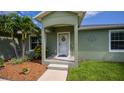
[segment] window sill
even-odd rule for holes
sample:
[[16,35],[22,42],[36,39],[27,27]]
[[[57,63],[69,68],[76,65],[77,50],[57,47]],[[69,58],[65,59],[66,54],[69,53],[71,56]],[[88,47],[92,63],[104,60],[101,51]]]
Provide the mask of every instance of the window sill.
[[121,53],[124,52],[124,50],[109,50],[109,52],[117,52]]

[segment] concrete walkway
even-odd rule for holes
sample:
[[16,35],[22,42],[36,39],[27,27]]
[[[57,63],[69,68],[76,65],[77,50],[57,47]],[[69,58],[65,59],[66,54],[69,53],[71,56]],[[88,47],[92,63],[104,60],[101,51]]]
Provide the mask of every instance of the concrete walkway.
[[[67,68],[69,67],[67,65],[64,65],[63,67],[66,67],[66,69],[62,69],[62,68],[60,68],[60,65],[52,65],[51,64],[48,66],[48,70],[38,79],[38,81],[66,81],[67,75],[68,74],[68,69]],[[61,67],[63,66],[61,65]],[[52,68],[51,66],[53,66]],[[57,68],[58,66],[59,68]],[[56,67],[55,67],[56,66]],[[55,69],[54,69],[55,68]]]

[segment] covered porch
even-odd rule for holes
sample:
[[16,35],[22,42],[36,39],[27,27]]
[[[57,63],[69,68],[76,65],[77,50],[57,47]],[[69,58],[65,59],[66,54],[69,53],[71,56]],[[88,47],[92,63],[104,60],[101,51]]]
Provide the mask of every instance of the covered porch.
[[35,17],[41,21],[43,25],[41,33],[42,35],[42,62],[44,63],[48,63],[48,64],[52,63],[61,64],[67,64],[77,66],[78,64],[78,26],[79,26],[82,19],[85,13],[85,12],[80,11],[74,12],[76,11],[56,11],[51,12],[45,12],[41,13]]
[[[76,32],[76,35],[78,35],[78,31],[75,28],[76,26],[69,24],[71,25],[64,24],[66,25],[62,25],[58,24],[56,25],[44,28],[44,31],[42,33],[42,38],[44,35],[44,40],[42,40],[42,46],[44,43],[44,47],[41,48],[44,49],[44,61],[42,62],[47,63],[51,63],[66,64],[71,64],[73,65],[77,63],[76,59],[78,59],[78,58],[77,54],[74,54],[78,52],[78,50],[76,50],[76,46],[78,49],[78,36],[76,36],[75,35]],[[43,50],[42,51],[43,53]]]

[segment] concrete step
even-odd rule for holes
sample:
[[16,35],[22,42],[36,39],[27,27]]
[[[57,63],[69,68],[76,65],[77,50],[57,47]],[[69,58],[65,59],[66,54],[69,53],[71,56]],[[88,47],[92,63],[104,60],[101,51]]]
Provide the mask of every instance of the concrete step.
[[66,64],[49,64],[48,67],[48,69],[59,70],[68,70],[68,65]]
[[52,61],[46,61],[45,63],[49,65],[50,64],[57,64],[62,65],[60,64],[65,65],[67,65],[71,67],[75,66],[74,65],[74,62],[67,62],[63,61],[65,62],[58,61],[60,62]]

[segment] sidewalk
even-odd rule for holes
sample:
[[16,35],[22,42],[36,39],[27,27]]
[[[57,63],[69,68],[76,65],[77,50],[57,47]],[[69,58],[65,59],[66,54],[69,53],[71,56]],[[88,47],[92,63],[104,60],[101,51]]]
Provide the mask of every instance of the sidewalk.
[[48,70],[37,80],[40,81],[66,81],[67,76],[68,72],[68,70],[57,69],[55,68],[57,67],[53,67],[56,69],[51,68],[52,69],[48,68]]

